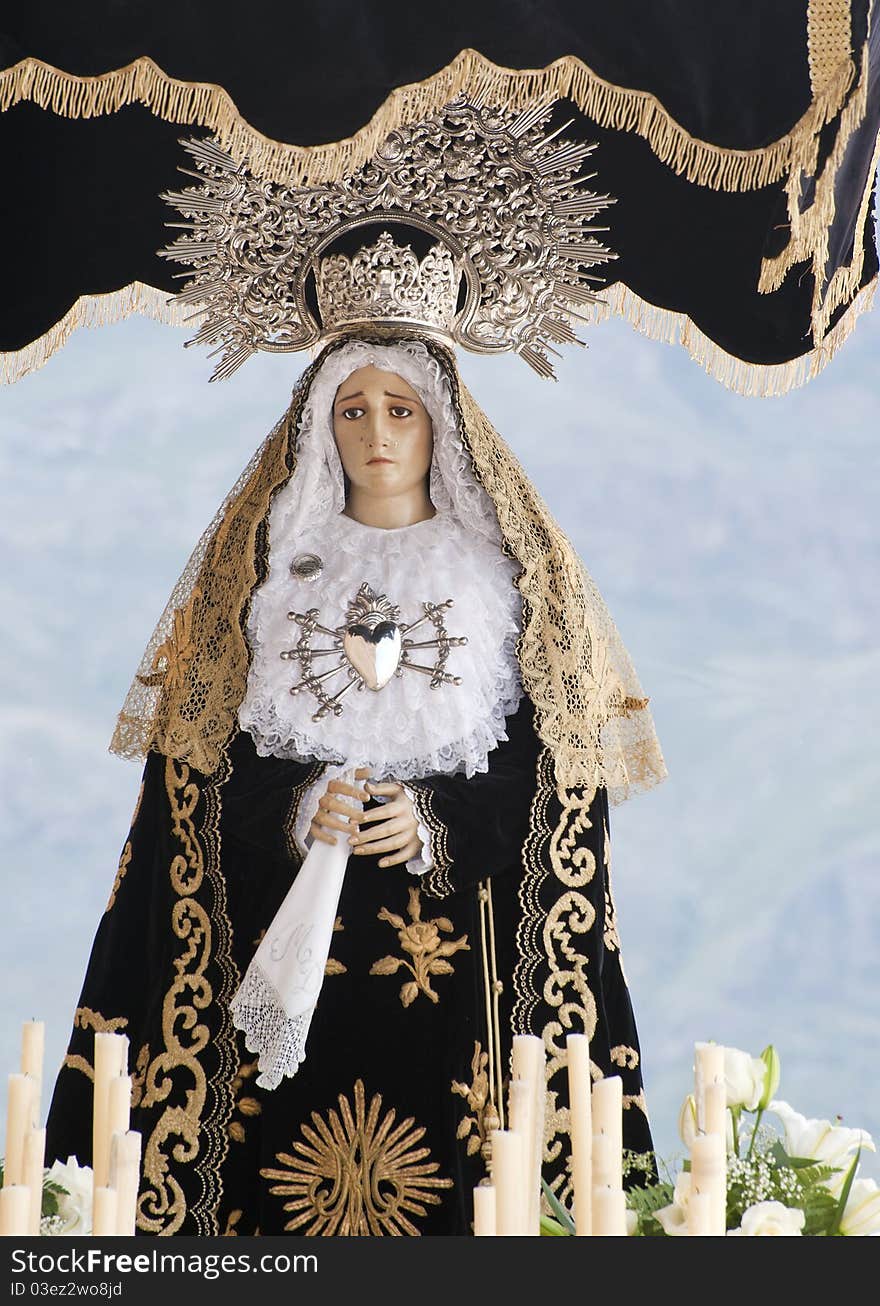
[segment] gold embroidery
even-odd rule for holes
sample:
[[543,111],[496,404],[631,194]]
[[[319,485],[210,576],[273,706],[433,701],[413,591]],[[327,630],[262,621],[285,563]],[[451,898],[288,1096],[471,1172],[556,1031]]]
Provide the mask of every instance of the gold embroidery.
[[108,902],[105,909],[105,914],[113,908],[118,891],[122,881],[129,867],[132,857],[132,845],[131,840],[127,840],[119,860],[115,879],[111,891]]
[[[347,973],[347,967],[337,959],[329,956],[325,964],[325,976]],[[340,916],[337,916],[334,921],[333,932],[339,932],[345,930]]]
[[[116,1033],[124,1031],[128,1022],[126,1017],[108,1018],[88,1007],[78,1007],[74,1013],[73,1026],[84,1030],[92,1029],[96,1032],[111,1032]],[[86,1057],[75,1054],[66,1053],[62,1063],[62,1067],[79,1070],[90,1080],[94,1081],[94,1071],[92,1062]]]
[[647,1117],[648,1115],[644,1089],[642,1089],[638,1094],[632,1095],[623,1094],[622,1104],[624,1111],[634,1107],[639,1110]]
[[[222,1189],[221,1166],[230,1145],[226,1126],[232,1111],[232,1083],[238,1056],[227,999],[240,980],[231,955],[231,934],[225,908],[225,889],[219,872],[219,799],[211,784],[201,794],[188,765],[165,758],[165,786],[172,818],[172,832],[181,850],[173,858],[168,873],[176,898],[172,905],[171,928],[181,947],[173,962],[174,977],[163,1001],[162,1030],[164,1045],[146,1068],[142,1107],[158,1106],[174,1097],[174,1105],[166,1105],[143,1148],[143,1185],[138,1204],[137,1228],[167,1236],[177,1232],[187,1214],[185,1194],[175,1170],[192,1163],[202,1182],[202,1196],[190,1213],[201,1234],[218,1234],[217,1207]],[[209,1085],[200,1056],[209,1041],[220,1065],[210,1084],[215,1102],[213,1112],[205,1116]],[[211,917],[195,897],[207,875],[213,891],[214,907]],[[212,1005],[220,1024],[213,1031],[198,1017]],[[201,796],[206,810],[200,837],[193,818]],[[213,960],[220,972],[217,992],[209,981],[207,969]]]
[[131,1104],[132,1110],[140,1105],[143,1097],[147,1070],[150,1059],[149,1043],[144,1043],[137,1056],[134,1070],[131,1072],[132,1078],[132,1091]]
[[[560,1075],[560,1089],[567,1071],[564,1036],[569,1032],[583,1032],[592,1038],[597,1024],[597,1007],[586,976],[587,958],[573,942],[575,936],[586,935],[595,923],[595,910],[582,890],[595,878],[596,858],[588,848],[578,845],[578,837],[591,827],[588,814],[595,795],[594,791],[557,790],[552,754],[545,748],[538,759],[535,797],[530,812],[530,827],[523,849],[524,872],[519,889],[522,914],[517,933],[518,958],[513,977],[515,995],[512,1022],[514,1032],[533,1032],[532,1021],[541,999],[556,1012],[540,1029],[547,1054],[547,1086],[544,1163],[563,1162],[569,1149],[570,1119],[569,1108],[558,1106],[559,1091],[554,1086],[555,1077]],[[563,1202],[571,1196],[571,1174],[567,1162],[548,1181]],[[552,871],[555,900],[548,910],[542,902],[541,893]],[[562,808],[555,824],[550,819],[550,806],[555,796]]]
[[[237,1074],[232,1082],[232,1093],[234,1101],[234,1109],[247,1119],[261,1114],[262,1106],[258,1099],[242,1094],[242,1090],[245,1086],[245,1081],[255,1075],[258,1069],[258,1059],[248,1063],[241,1063]],[[233,1142],[244,1143],[246,1134],[244,1121],[233,1119],[227,1125],[228,1136]]]
[[432,975],[451,974],[455,971],[448,958],[459,950],[470,950],[466,934],[457,940],[441,941],[440,932],[451,933],[454,927],[449,918],[439,917],[429,921],[422,921],[419,889],[411,885],[409,892],[408,912],[412,921],[408,925],[402,917],[383,907],[378,914],[378,919],[386,921],[397,929],[402,950],[413,960],[388,955],[374,963],[370,969],[370,975],[393,975],[403,966],[414,978],[403,985],[400,991],[400,998],[404,1007],[411,1005],[420,992],[436,1004],[439,999],[429,980]]
[[[243,1213],[242,1209],[233,1209],[227,1217],[226,1223],[221,1236],[238,1236],[238,1229],[235,1227],[240,1223]],[[260,1232],[259,1227],[255,1227],[253,1236],[260,1236]]]
[[347,1236],[420,1235],[411,1217],[425,1216],[427,1205],[438,1205],[442,1198],[436,1190],[452,1188],[452,1179],[436,1177],[438,1162],[428,1160],[430,1148],[418,1145],[427,1132],[409,1117],[395,1125],[396,1112],[390,1108],[381,1119],[382,1095],[375,1094],[366,1108],[364,1084],[359,1078],[354,1086],[354,1111],[344,1094],[338,1096],[339,1112],[331,1108],[326,1121],[316,1112],[311,1113],[312,1125],[302,1124],[303,1140],[293,1141],[295,1154],[276,1153],[280,1167],[261,1169],[263,1178],[279,1181],[270,1188],[271,1194],[289,1198],[282,1208],[293,1217],[284,1226],[287,1232],[301,1231],[307,1236]]
[[604,889],[604,903],[605,907],[603,939],[605,947],[610,951],[620,953],[620,942],[616,919],[616,911],[611,884],[611,865],[609,832],[606,824],[604,828],[604,854],[605,866]]
[[633,1070],[637,1068],[640,1060],[638,1051],[635,1049],[626,1045],[620,1045],[610,1049],[610,1055],[612,1063],[622,1068]]
[[489,1075],[487,1070],[489,1058],[487,1052],[483,1052],[479,1042],[475,1040],[473,1057],[471,1064],[472,1080],[470,1085],[452,1080],[451,1091],[464,1098],[472,1114],[463,1117],[457,1129],[456,1136],[459,1141],[467,1140],[467,1155],[472,1156],[479,1150],[488,1164],[490,1146],[489,1137],[491,1131],[500,1127],[499,1116],[491,1099]]

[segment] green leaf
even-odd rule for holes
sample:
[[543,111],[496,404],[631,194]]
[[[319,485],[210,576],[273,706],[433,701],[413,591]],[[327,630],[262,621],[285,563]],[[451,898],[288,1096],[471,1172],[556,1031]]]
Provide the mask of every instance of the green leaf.
[[838,1236],[840,1232],[840,1225],[860,1161],[861,1145],[855,1155],[847,1173],[838,1203],[828,1231],[828,1236]]
[[568,1236],[568,1231],[552,1217],[542,1214],[540,1218],[540,1231],[542,1236]]
[[543,1192],[554,1215],[567,1234],[575,1235],[575,1224],[571,1215],[562,1204],[543,1178],[541,1184]]

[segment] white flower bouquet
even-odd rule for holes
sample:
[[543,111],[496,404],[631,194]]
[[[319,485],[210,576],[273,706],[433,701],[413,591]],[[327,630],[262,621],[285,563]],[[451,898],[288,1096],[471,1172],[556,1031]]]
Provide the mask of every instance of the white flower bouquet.
[[[876,1149],[868,1132],[822,1119],[808,1119],[776,1096],[780,1078],[780,1060],[771,1044],[759,1058],[735,1048],[724,1048],[727,1172],[726,1230],[728,1236],[863,1236],[880,1234],[880,1189],[875,1181],[857,1176],[862,1151]],[[685,1160],[677,1175],[664,1165],[665,1178],[657,1178],[652,1156],[626,1154],[628,1233],[637,1236],[687,1236],[690,1164]],[[557,1235],[574,1233],[572,1217],[545,1185],[544,1192],[553,1215],[542,1218],[543,1232]],[[693,1094],[685,1099],[679,1117],[679,1133],[689,1149],[697,1133],[697,1109]]]

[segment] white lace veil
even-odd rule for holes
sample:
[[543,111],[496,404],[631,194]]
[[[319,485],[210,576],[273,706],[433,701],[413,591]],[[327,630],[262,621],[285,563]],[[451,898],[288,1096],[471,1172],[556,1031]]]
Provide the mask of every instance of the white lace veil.
[[[293,541],[305,531],[342,512],[345,505],[344,475],[333,432],[332,408],[339,385],[353,372],[369,365],[399,375],[411,385],[421,399],[432,421],[434,442],[429,484],[430,497],[438,513],[450,513],[464,528],[500,545],[501,536],[494,504],[475,478],[469,457],[462,446],[448,382],[441,365],[419,341],[402,341],[388,345],[354,340],[328,356],[312,382],[302,415],[297,443],[297,461],[294,473],[273,500],[269,522],[270,540]],[[251,613],[260,607],[256,593]]]

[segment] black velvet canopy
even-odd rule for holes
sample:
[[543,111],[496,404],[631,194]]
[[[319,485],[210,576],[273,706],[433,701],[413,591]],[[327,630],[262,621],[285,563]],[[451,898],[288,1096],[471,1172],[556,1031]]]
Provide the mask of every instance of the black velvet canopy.
[[616,197],[608,241],[621,257],[610,267],[609,307],[654,337],[681,341],[705,368],[743,393],[779,393],[819,371],[869,302],[878,268],[871,211],[880,109],[880,18],[877,0],[745,0],[709,6],[686,0],[619,0],[614,6],[583,0],[450,0],[439,8],[366,0],[287,5],[255,0],[245,8],[221,3],[98,0],[86,7],[36,0],[0,18],[0,140],[5,166],[0,347],[9,381],[42,363],[80,322],[110,321],[136,310],[174,321],[165,301],[175,282],[156,252],[167,240],[161,191],[177,186],[181,128],[203,128],[260,174],[297,181],[339,177],[360,164],[390,129],[438,108],[460,91],[515,106],[559,96],[574,123],[567,134],[596,141],[597,184]]

